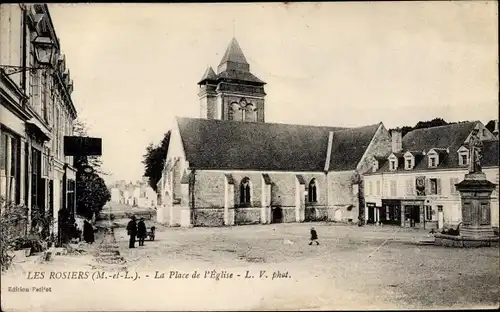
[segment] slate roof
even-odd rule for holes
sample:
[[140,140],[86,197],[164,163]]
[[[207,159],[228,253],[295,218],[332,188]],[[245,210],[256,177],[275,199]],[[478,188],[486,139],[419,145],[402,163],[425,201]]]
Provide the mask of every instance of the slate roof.
[[236,80],[249,82],[254,83],[261,85],[265,84],[265,82],[258,78],[250,72],[233,70],[225,70],[217,75],[217,79],[220,80],[220,79],[227,80]]
[[351,170],[355,169],[365,152],[381,123],[377,124],[371,125],[334,132],[333,136],[332,149],[330,160],[329,170],[336,171]]
[[230,62],[244,64],[248,64],[248,63],[241,49],[237,40],[233,37],[220,63],[221,64],[222,64],[226,62]]
[[497,140],[492,140],[490,141],[483,141],[483,149],[482,154],[483,152],[482,166],[484,167],[495,166],[499,166],[499,141]]
[[177,118],[178,126],[187,160],[191,168],[200,169],[289,171],[300,172],[308,171],[323,172],[325,163],[328,144],[329,131],[334,131],[332,154],[330,164],[330,170],[351,170],[355,169],[379,125],[357,128],[350,128],[315,126],[269,123],[257,123],[200,119],[196,118]]
[[474,121],[472,122],[466,122],[435,127],[414,130],[407,133],[402,139],[403,151],[411,150],[414,151],[421,151],[425,150],[427,152],[433,148],[449,148],[459,146],[461,146],[464,141],[474,128],[479,121]]
[[[423,129],[414,130],[406,134],[403,138],[403,153],[409,150],[420,153],[413,153],[415,156],[415,166],[412,170],[416,171],[429,170],[437,170],[451,168],[460,168],[458,151],[460,147],[464,146],[464,142],[475,127],[479,121],[473,121]],[[483,167],[493,166],[498,165],[498,140],[484,141],[483,154],[484,159],[482,163]],[[433,148],[439,155],[439,163],[437,167],[429,169],[427,153]],[[388,161],[383,162],[379,161],[379,170],[376,172],[390,172]],[[399,161],[397,170],[406,171],[404,167],[404,161]],[[425,152],[424,156],[421,152]]]
[[217,78],[217,76],[214,71],[212,67],[210,65],[206,70],[198,84],[200,84],[208,80],[209,81],[215,81]]

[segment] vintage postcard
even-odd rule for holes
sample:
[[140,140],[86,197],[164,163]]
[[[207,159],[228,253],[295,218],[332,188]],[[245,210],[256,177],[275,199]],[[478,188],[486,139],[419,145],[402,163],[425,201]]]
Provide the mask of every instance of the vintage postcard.
[[1,3],[0,8],[0,131],[1,311],[202,311],[443,309],[498,308],[500,295],[499,242],[499,154],[498,1],[459,1],[357,2],[62,4]]

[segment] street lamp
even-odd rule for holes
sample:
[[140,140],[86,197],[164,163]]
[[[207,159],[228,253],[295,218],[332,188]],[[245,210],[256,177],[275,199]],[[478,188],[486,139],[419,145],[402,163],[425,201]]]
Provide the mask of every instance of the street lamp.
[[92,167],[88,165],[86,165],[82,167],[83,172],[84,172],[88,174],[92,174],[94,171]]
[[32,41],[34,48],[37,61],[42,66],[38,67],[17,66],[13,65],[0,65],[0,69],[4,71],[7,76],[22,72],[29,70],[36,70],[43,69],[52,65],[55,57],[56,50],[56,46],[54,42],[51,38],[42,36],[38,36]]

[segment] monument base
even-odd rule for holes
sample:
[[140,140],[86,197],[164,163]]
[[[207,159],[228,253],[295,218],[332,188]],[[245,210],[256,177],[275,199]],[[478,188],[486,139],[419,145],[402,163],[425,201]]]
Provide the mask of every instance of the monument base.
[[483,236],[479,237],[458,235],[459,236],[442,234],[439,233],[434,235],[435,239],[434,245],[437,246],[453,247],[460,248],[483,247],[489,247],[498,245],[499,237],[494,235],[490,236]]
[[464,226],[460,228],[460,232],[461,236],[468,237],[480,238],[485,237],[495,237],[493,229],[491,226],[475,227],[468,227]]

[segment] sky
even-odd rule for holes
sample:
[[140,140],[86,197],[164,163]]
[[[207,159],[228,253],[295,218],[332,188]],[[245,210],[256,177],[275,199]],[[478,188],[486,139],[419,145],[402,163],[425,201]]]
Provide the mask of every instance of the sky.
[[199,117],[198,82],[209,65],[216,69],[232,37],[236,37],[250,65],[251,72],[267,83],[265,115],[267,122],[354,127],[382,122],[389,129],[439,117],[449,121],[479,120],[484,123],[498,117],[498,18],[496,1],[456,2],[363,2],[271,4],[267,3],[230,4],[226,3],[198,4],[49,4],[51,16],[74,83],[73,100],[81,120],[89,127],[89,135],[103,139],[103,169],[112,174],[104,178],[108,184],[120,179],[137,181],[144,174],[143,155],[149,143],[157,144],[171,127],[175,116]]

